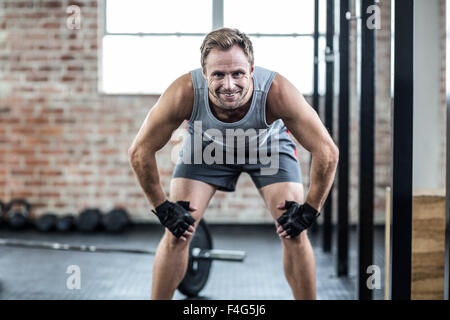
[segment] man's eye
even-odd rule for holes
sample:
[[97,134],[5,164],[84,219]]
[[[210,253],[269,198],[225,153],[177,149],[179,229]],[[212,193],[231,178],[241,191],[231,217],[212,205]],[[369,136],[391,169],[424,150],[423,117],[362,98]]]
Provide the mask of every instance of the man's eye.
[[241,72],[239,71],[237,72],[235,72],[234,74],[235,76],[239,76],[244,73]]

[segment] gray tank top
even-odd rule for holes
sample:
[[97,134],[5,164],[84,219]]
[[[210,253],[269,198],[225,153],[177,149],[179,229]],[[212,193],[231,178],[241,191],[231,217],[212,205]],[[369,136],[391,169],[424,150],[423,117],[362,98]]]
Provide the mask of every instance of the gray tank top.
[[[210,108],[208,90],[208,84],[206,80],[203,76],[201,68],[196,69],[191,72],[194,90],[194,102],[192,114],[187,124],[189,134],[185,136],[182,149],[180,153],[180,159],[183,155],[191,154],[195,147],[194,139],[198,142],[202,140],[202,150],[209,145],[211,147],[219,147],[223,149],[225,153],[230,152],[237,154],[242,151],[248,156],[248,152],[258,150],[272,146],[272,142],[275,138],[278,142],[278,152],[292,155],[295,149],[295,145],[290,138],[286,127],[281,119],[276,120],[271,125],[267,125],[265,112],[267,95],[276,72],[271,71],[261,67],[255,66],[253,76],[253,92],[251,105],[248,111],[243,118],[238,121],[229,123],[221,121],[214,116]],[[188,159],[184,157],[184,162]]]

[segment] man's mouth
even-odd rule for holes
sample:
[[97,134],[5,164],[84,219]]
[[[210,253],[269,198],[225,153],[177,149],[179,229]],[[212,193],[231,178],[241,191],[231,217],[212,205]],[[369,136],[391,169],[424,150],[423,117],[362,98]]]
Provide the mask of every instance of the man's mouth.
[[235,92],[233,93],[220,93],[220,95],[221,95],[227,99],[227,100],[232,99],[240,92]]

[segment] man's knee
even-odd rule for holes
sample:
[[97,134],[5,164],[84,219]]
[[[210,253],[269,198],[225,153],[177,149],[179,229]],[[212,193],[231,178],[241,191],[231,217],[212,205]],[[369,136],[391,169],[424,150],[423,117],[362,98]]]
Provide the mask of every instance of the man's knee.
[[188,249],[191,239],[191,237],[190,237],[185,241],[181,240],[180,238],[176,238],[168,229],[165,229],[164,238],[163,236],[163,241],[165,241],[167,245],[167,248],[172,251],[182,251],[186,249]]
[[307,234],[307,230],[305,230],[302,232],[297,236],[293,238],[289,238],[281,237],[282,242],[283,246],[287,249],[292,248],[301,248],[309,245],[309,239]]

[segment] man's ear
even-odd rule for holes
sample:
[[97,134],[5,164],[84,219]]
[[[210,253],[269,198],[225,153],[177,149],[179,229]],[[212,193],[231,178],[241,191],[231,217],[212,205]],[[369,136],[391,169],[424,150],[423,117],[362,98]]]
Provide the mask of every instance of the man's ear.
[[251,67],[251,71],[250,74],[251,72],[251,77],[253,77],[254,71],[254,65],[252,65]]
[[203,76],[205,79],[206,81],[207,79],[207,77],[205,68],[202,68],[202,72]]

